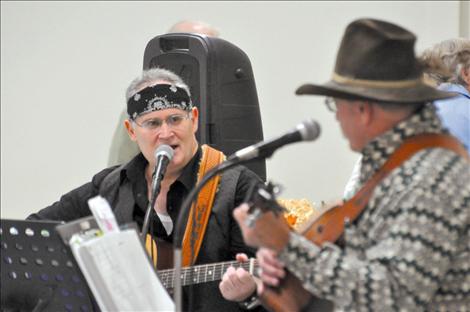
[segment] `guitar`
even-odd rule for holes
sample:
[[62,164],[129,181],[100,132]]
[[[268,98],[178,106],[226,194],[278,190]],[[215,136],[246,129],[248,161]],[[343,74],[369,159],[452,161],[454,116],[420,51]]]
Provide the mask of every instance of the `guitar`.
[[[300,311],[308,305],[310,309],[317,311],[328,311],[333,310],[333,303],[327,300],[314,297],[310,292],[303,288],[302,283],[292,274],[286,270],[286,276],[282,279],[277,287],[266,286],[263,292],[260,296],[260,300],[263,306],[271,311],[278,312],[293,312]],[[287,210],[278,204],[275,197],[280,190],[279,186],[275,185],[270,182],[266,185],[259,183],[253,184],[249,192],[246,202],[250,205],[249,215],[247,221],[248,226],[253,225],[256,220],[263,212],[270,211],[279,214]],[[315,242],[314,236],[318,234],[318,230],[324,231],[324,220],[321,215],[309,220],[300,232],[307,238]],[[328,209],[331,210],[339,206],[335,206]],[[323,213],[328,215],[328,212]],[[328,223],[332,220],[327,220]]]

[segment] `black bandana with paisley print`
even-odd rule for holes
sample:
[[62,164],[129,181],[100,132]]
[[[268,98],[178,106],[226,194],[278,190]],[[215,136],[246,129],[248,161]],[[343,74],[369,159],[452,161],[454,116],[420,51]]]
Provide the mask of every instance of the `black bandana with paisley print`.
[[147,87],[138,92],[127,101],[127,112],[130,119],[134,120],[139,116],[154,111],[172,108],[176,108],[188,111],[192,110],[192,102],[186,90],[177,86],[168,84],[158,84],[153,86]]

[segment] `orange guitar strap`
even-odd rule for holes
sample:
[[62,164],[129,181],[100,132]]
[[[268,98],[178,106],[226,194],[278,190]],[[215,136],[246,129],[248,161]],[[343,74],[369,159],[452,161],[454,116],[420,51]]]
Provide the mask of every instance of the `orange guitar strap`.
[[[197,202],[192,205],[188,219],[182,245],[182,266],[188,266],[194,263],[198,255],[202,243],[209,218],[221,177],[217,175],[210,180],[201,190],[198,197]],[[207,172],[225,160],[225,155],[221,152],[207,145],[203,145],[202,148],[203,154],[197,178],[197,185]],[[191,258],[191,250],[193,249],[194,253]],[[190,248],[192,244],[194,248]]]
[[464,158],[468,161],[470,160],[469,155],[465,149],[457,139],[451,136],[442,134],[422,134],[407,138],[404,142],[390,157],[376,174],[366,182],[366,184],[357,192],[355,196],[336,209],[332,209],[324,214],[315,224],[304,233],[304,236],[320,246],[324,241],[335,242],[342,234],[344,230],[344,222],[338,222],[338,220],[345,220],[354,221],[361,213],[366,206],[376,186],[392,171],[417,152],[426,148],[439,147],[448,149],[453,151]]
[[[192,205],[188,219],[183,239],[182,250],[182,266],[188,266],[194,263],[200,250],[210,214],[213,205],[220,180],[220,174],[210,180],[201,190],[198,197],[197,202]],[[202,145],[202,156],[197,177],[197,184],[201,180],[208,171],[225,160],[225,155],[221,152],[207,145]],[[146,237],[145,247],[152,260],[155,267],[157,267],[157,248],[156,243],[148,233]],[[193,257],[191,257],[191,235],[193,239],[194,252]],[[196,214],[195,223],[192,222],[194,214]]]

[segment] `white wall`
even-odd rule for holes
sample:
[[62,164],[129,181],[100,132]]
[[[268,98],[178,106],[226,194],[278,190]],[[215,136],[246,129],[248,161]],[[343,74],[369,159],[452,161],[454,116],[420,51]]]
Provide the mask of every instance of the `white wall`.
[[333,66],[337,48],[346,24],[359,17],[375,17],[395,22],[415,32],[418,36],[417,51],[421,50],[436,42],[458,35],[459,2],[368,2],[158,2],[31,2],[1,1],[1,218],[21,218],[58,200],[60,195],[90,180],[92,176],[106,165],[110,140],[120,112],[124,106],[124,92],[128,84],[141,70],[145,45],[152,37],[164,33],[174,22],[188,18],[204,20],[219,27],[222,37],[243,49],[251,59],[259,95],[265,138],[273,137],[289,129],[310,115],[322,124],[323,133],[317,142],[292,145],[279,150],[268,162],[268,176],[286,187],[283,197],[306,198],[315,201],[332,199],[340,195],[357,155],[350,152],[331,113],[326,110],[321,97],[293,95],[295,90],[303,82],[323,82],[329,79]]

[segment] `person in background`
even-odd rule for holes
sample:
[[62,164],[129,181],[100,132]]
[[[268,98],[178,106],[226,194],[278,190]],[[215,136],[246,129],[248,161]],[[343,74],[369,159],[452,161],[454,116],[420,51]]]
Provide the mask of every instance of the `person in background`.
[[438,43],[422,52],[420,59],[424,67],[425,74],[430,80],[436,84],[439,90],[454,92],[459,95],[449,99],[435,101],[434,103],[438,109],[438,114],[442,120],[445,127],[465,145],[468,151],[470,151],[470,39],[457,38],[443,41]]
[[[470,305],[470,272],[468,268],[470,256],[470,166],[468,153],[458,140],[449,134],[443,126],[432,101],[448,98],[456,95],[438,90],[424,83],[422,69],[414,53],[415,35],[402,27],[385,21],[366,18],[353,21],[347,26],[338,51],[335,68],[330,81],[324,84],[304,84],[295,93],[327,96],[325,104],[334,114],[352,150],[361,153],[362,157],[356,196],[335,209],[341,218],[330,220],[326,228],[320,227],[312,235],[316,243],[291,230],[282,215],[267,211],[255,213],[257,208],[244,204],[234,210],[234,215],[241,228],[246,244],[258,248],[257,257],[260,265],[262,282],[258,288],[258,293],[265,296],[269,291],[266,286],[278,287],[286,274],[286,269],[298,279],[304,290],[301,309],[310,311],[319,299],[329,301],[332,309],[339,311],[465,311]],[[340,238],[329,240],[321,238],[326,230],[332,230]],[[395,162],[393,169],[388,169],[385,163]],[[373,190],[369,193],[364,191],[369,187]]]
[[[127,118],[123,124],[131,140],[137,143],[140,153],[123,165],[107,168],[96,174],[91,181],[62,196],[59,201],[29,216],[30,220],[47,220],[70,221],[91,215],[87,202],[90,198],[100,195],[108,200],[119,224],[123,224],[135,221],[142,231],[144,218],[151,196],[153,173],[156,161],[154,155],[156,149],[163,144],[169,145],[174,151],[174,155],[169,164],[161,184],[161,188],[152,211],[149,233],[154,240],[159,239],[171,244],[174,236],[174,226],[180,212],[183,201],[196,184],[199,177],[203,176],[206,168],[217,159],[222,162],[224,158],[222,153],[205,145],[200,146],[196,139],[199,111],[192,103],[189,88],[179,76],[167,70],[156,68],[145,71],[131,83],[126,92],[127,110]],[[197,215],[207,216],[206,221],[197,221],[193,229],[205,228],[197,242],[200,242],[199,251],[188,264],[212,264],[218,262],[233,260],[238,253],[254,254],[254,250],[247,247],[243,241],[240,230],[232,215],[233,209],[245,199],[252,183],[262,181],[256,174],[244,167],[239,166],[224,172],[209,193],[202,191],[198,199]],[[213,281],[212,275],[206,276],[205,283],[194,285],[193,305],[188,307],[188,297],[184,296],[183,307],[195,311],[238,311],[243,309],[236,303],[225,300],[218,289],[218,281]],[[190,247],[193,236],[188,234],[183,239],[183,258],[191,259]],[[188,228],[191,224],[186,211],[184,225]],[[158,259],[164,256],[158,251]],[[203,198],[213,198],[212,202]]]
[[[120,115],[118,123],[112,138],[108,159],[108,166],[112,166],[125,163],[130,160],[140,152],[135,142],[132,142],[123,126],[124,122],[128,117],[125,108]],[[169,29],[168,33],[195,33],[215,37],[219,37],[219,31],[215,28],[207,23],[201,21],[183,20],[175,24]]]
[[219,37],[220,35],[219,30],[207,23],[202,21],[187,20],[183,20],[176,23],[169,29],[168,33],[193,33],[205,35],[212,37]]

